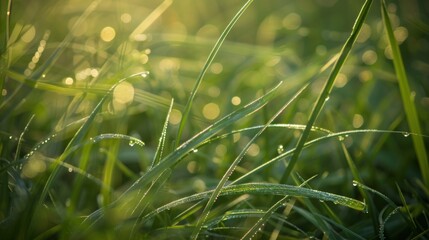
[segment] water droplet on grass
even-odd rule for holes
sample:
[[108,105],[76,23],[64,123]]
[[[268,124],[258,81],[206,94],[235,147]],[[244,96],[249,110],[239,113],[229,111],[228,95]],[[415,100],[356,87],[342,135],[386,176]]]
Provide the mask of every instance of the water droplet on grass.
[[405,137],[409,137],[410,135],[410,133],[408,132],[403,132],[403,136]]
[[150,73],[149,71],[145,71],[140,74],[143,78],[144,78],[148,77]]
[[277,149],[278,154],[282,154],[284,152],[284,148],[283,145],[279,145]]
[[129,146],[133,147],[136,143],[134,140],[130,140],[129,142]]
[[325,98],[325,102],[329,100],[331,98],[329,96]]
[[356,181],[353,181],[352,185],[356,187],[358,184]]
[[68,172],[71,172],[69,173],[73,172],[73,169],[72,168],[68,168]]

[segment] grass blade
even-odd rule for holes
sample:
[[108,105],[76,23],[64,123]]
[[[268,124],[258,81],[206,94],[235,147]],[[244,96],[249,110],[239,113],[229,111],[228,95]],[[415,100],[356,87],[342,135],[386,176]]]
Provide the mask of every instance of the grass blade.
[[[7,46],[9,38],[9,22],[11,11],[10,13],[12,1],[10,0],[5,0],[0,3],[0,20],[2,27],[2,31],[0,31],[0,92],[3,88],[6,76],[6,69],[8,68],[9,56],[8,58]],[[1,106],[3,96],[4,95],[0,94],[0,104]]]
[[166,118],[159,141],[159,143],[156,150],[155,155],[150,168],[151,168],[159,162],[162,157],[165,142],[167,134],[168,123],[170,116],[174,103],[174,99],[172,99],[171,102],[170,106],[168,110]]
[[350,52],[355,41],[359,34],[360,30],[369,11],[372,0],[367,0],[364,4],[357,18],[350,36],[347,40],[342,49],[339,56],[337,61],[334,66],[322,91],[319,96],[315,105],[312,111],[308,122],[304,131],[301,135],[297,143],[295,152],[294,152],[280,181],[280,183],[285,183],[288,179],[292,170],[298,159],[306,141],[315,122],[318,116],[321,111],[326,100],[329,96],[337,76],[345,62]]
[[392,52],[393,58],[393,62],[398,82],[401,95],[402,101],[406,116],[407,121],[411,132],[418,135],[412,135],[412,139],[423,179],[424,184],[429,187],[429,164],[426,150],[423,139],[421,136],[422,131],[419,123],[417,111],[414,104],[414,97],[410,90],[407,77],[400,50],[397,42],[393,32],[392,26],[387,10],[385,1],[383,0],[381,9],[384,23]]
[[[247,194],[255,194],[283,196],[288,195],[288,196],[299,197],[312,198],[324,201],[328,201],[331,202],[360,211],[364,211],[366,207],[366,204],[360,201],[340,195],[296,186],[282,184],[260,183],[244,183],[246,184],[230,185],[223,188],[219,196],[223,196]],[[163,211],[191,202],[203,199],[206,199],[211,196],[214,190],[208,191],[196,194],[176,200],[156,209],[143,217],[143,221],[150,218]]]
[[187,103],[185,107],[184,113],[180,123],[176,139],[176,147],[179,145],[182,133],[185,125],[189,116],[193,101],[204,76],[209,67],[223,43],[229,33],[235,24],[245,11],[249,7],[253,0],[248,0],[243,6],[236,14],[233,18],[229,23],[215,44],[208,57],[198,77],[190,96]]

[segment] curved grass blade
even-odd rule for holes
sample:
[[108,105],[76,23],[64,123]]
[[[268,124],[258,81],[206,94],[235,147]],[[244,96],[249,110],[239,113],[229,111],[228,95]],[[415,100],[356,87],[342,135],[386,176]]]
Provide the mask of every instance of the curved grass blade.
[[176,138],[176,149],[178,145],[179,145],[184,127],[187,122],[192,105],[197,92],[200,85],[205,74],[227,36],[235,24],[245,11],[249,7],[253,0],[248,0],[236,14],[228,24],[215,44],[208,57],[198,77],[190,96],[187,103],[181,120]]
[[[223,196],[247,194],[285,196],[302,197],[318,199],[319,200],[331,202],[360,211],[364,211],[366,207],[365,203],[351,198],[331,193],[295,186],[283,184],[259,183],[244,183],[246,184],[230,185],[223,188],[219,196]],[[208,191],[196,194],[176,200],[154,210],[142,218],[142,222],[151,218],[163,211],[188,203],[203,199],[206,199],[213,194],[214,190]]]
[[369,11],[372,0],[366,0],[356,20],[354,25],[350,36],[347,40],[343,47],[337,60],[318,98],[310,115],[308,122],[304,131],[301,135],[296,145],[296,149],[289,162],[284,173],[279,182],[282,183],[286,183],[289,177],[291,172],[295,165],[300,155],[305,143],[309,137],[310,131],[323,107],[326,100],[329,96],[337,76],[345,62],[352,48],[355,41],[359,34],[360,30]]
[[413,135],[412,138],[420,169],[423,179],[424,184],[429,188],[429,163],[425,146],[423,138],[419,136],[422,133],[420,125],[416,108],[414,104],[414,98],[409,86],[407,76],[398,44],[394,35],[392,27],[389,16],[387,10],[385,1],[383,0],[381,8],[384,24],[392,52],[393,58],[393,62],[398,82],[405,113],[410,129],[410,131],[419,135]]
[[268,127],[296,98],[304,91],[308,85],[306,85],[300,89],[283,107],[274,114],[264,126],[264,127],[260,129],[246,145],[230,166],[219,182],[204,209],[202,215],[199,219],[196,227],[193,233],[191,238],[196,239],[198,237],[200,230],[209,214],[210,211],[214,203],[215,202],[227,181],[234,171],[244,156],[247,152],[251,145]]
[[[254,237],[256,235],[260,228],[262,228],[265,223],[272,217],[276,210],[283,206],[290,197],[288,194],[281,199],[270,207],[252,227],[245,233],[241,239],[250,239]],[[315,176],[305,181],[304,181],[299,187],[305,186],[303,185],[308,182],[314,178]]]

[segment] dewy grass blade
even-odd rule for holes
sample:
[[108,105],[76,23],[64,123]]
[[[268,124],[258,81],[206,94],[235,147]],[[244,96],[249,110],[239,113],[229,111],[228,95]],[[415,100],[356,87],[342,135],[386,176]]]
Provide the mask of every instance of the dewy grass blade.
[[282,106],[280,110],[278,110],[264,126],[265,127],[261,128],[247,144],[240,153],[230,166],[216,187],[213,193],[210,197],[208,202],[202,213],[202,217],[198,219],[197,225],[193,233],[191,238],[196,240],[206,219],[207,218],[212,207],[230,176],[231,176],[251,145],[268,127],[294,100],[304,91],[308,85],[306,85],[300,89],[287,103]]
[[[219,196],[223,196],[247,194],[266,195],[287,196],[312,198],[331,202],[360,211],[364,211],[366,207],[365,203],[351,198],[331,193],[295,186],[282,184],[260,183],[244,183],[246,184],[231,185],[224,187]],[[176,200],[154,210],[142,218],[142,222],[151,218],[164,211],[187,203],[209,198],[212,194],[214,190],[208,191],[196,194]]]
[[[424,142],[421,136],[422,131],[421,130],[417,112],[414,103],[414,97],[410,90],[407,77],[400,50],[393,31],[391,22],[387,10],[385,1],[383,0],[381,9],[384,23],[392,52],[393,58],[393,62],[398,82],[406,117],[410,128],[411,132],[418,135],[412,135],[412,139],[423,179],[424,184],[429,188],[429,164],[426,150]],[[404,133],[405,136],[409,133]]]
[[157,148],[150,168],[151,168],[159,162],[162,157],[163,152],[164,148],[165,140],[166,140],[168,124],[170,116],[174,103],[174,99],[172,99],[167,114],[161,134]]
[[359,34],[360,30],[369,11],[372,0],[367,0],[364,4],[356,20],[354,25],[350,36],[344,44],[337,61],[334,66],[323,89],[318,98],[310,115],[309,120],[304,131],[301,135],[297,143],[295,152],[292,156],[282,177],[281,178],[280,183],[284,183],[287,182],[291,172],[299,157],[306,141],[310,133],[310,131],[330,94],[336,78],[345,62]]
[[192,91],[185,108],[179,127],[176,139],[176,148],[179,144],[186,123],[195,97],[199,87],[206,72],[210,66],[210,65],[214,59],[227,36],[235,24],[245,11],[249,7],[253,0],[248,0],[243,6],[237,13],[229,23],[215,44],[208,57],[199,75]]

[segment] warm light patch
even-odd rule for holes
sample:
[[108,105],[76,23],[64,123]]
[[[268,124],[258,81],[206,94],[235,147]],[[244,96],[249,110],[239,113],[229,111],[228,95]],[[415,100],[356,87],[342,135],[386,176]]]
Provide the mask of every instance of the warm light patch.
[[27,43],[31,42],[35,37],[36,33],[36,30],[34,26],[30,25],[27,29],[29,29],[22,35],[21,40]]
[[258,145],[254,143],[252,143],[249,148],[247,154],[250,156],[255,157],[260,153],[260,149]]
[[74,81],[73,78],[69,77],[68,77],[64,79],[64,83],[67,85],[73,85]]
[[353,124],[352,122],[354,128],[359,128],[363,125],[364,121],[364,119],[362,115],[358,114],[354,114],[353,120]]
[[125,82],[123,82],[116,86],[113,92],[113,98],[115,102],[122,104],[126,104],[132,102],[134,97],[134,88],[131,83]]
[[182,114],[180,110],[174,109],[173,108],[170,114],[169,122],[174,125],[175,125],[179,124],[182,118]]
[[120,18],[123,23],[127,23],[131,22],[132,18],[130,14],[128,13],[123,13]]
[[108,42],[112,41],[115,37],[116,36],[116,32],[115,29],[109,26],[104,28],[103,28],[100,33],[100,37],[103,41]]
[[235,96],[231,99],[231,103],[236,106],[241,104],[241,98],[237,96]]
[[218,105],[214,103],[207,103],[203,108],[202,112],[204,117],[209,120],[213,120],[217,118],[218,117],[220,113],[220,109]]
[[376,52],[372,50],[368,50],[364,52],[362,56],[362,60],[365,64],[370,65],[374,65],[372,64],[376,63],[378,57]]
[[300,15],[296,13],[290,13],[283,19],[282,23],[283,27],[284,27],[289,30],[294,30],[298,29],[301,25],[302,20]]

